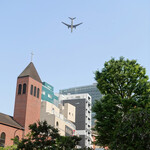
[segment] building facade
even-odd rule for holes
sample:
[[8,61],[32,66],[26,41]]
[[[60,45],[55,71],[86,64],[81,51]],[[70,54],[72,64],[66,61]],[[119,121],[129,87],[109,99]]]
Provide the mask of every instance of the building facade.
[[63,106],[59,105],[59,107],[58,107],[51,103],[47,101],[42,101],[41,106],[41,116],[40,120],[42,121],[46,120],[48,124],[59,130],[60,135],[65,136],[73,136],[75,133],[76,128],[74,124],[72,123],[75,122],[75,114],[76,110],[74,106],[70,104],[66,104]]
[[16,137],[17,138],[20,140],[21,139],[24,137],[24,128],[13,119],[13,117],[2,113],[0,113],[0,147],[4,147],[6,146],[13,145],[13,141],[11,139]]
[[15,100],[14,115],[13,117],[5,114],[0,113],[0,146],[4,147],[7,146],[13,145],[13,141],[10,139],[14,139],[12,138],[17,137],[20,141],[29,131],[28,126],[40,120],[41,99],[42,83],[40,78],[33,63],[31,62],[23,71],[18,77],[17,79],[16,94]]
[[78,94],[62,95],[60,93],[59,98],[59,99],[62,103],[64,106],[67,102],[68,103],[76,107],[75,123],[74,123],[76,127],[76,134],[80,136],[82,139],[79,144],[82,148],[86,147],[88,148],[92,147],[92,143],[91,130],[91,96],[88,94]]
[[58,98],[54,93],[54,87],[49,84],[46,82],[42,82],[42,94],[41,98],[42,100],[47,101],[51,103],[56,105],[57,107],[58,105]]
[[[103,96],[102,95],[98,89],[97,90],[96,83],[93,83],[95,84],[85,86],[73,87],[74,88],[63,89],[58,92],[61,94],[66,94],[64,95],[71,94],[79,94],[88,93],[92,98],[92,105],[94,104],[95,100],[101,100],[99,99]],[[95,122],[94,115],[96,114],[92,113],[92,126],[94,126],[94,120]]]
[[29,131],[29,125],[34,123],[40,120],[41,99],[42,83],[40,78],[32,62],[31,62],[19,76],[17,80],[16,96],[15,100],[14,117],[13,117],[15,121],[19,123],[20,125],[24,127],[25,132],[25,136]]
[[54,93],[54,87],[47,83],[48,82],[43,82],[42,89],[41,104],[42,102],[41,109],[41,113],[40,120],[42,121],[46,120],[48,123],[49,124],[56,128],[58,128],[59,132],[62,136],[71,136],[75,134],[76,127],[75,126],[73,123],[75,122],[75,115],[76,109],[73,105],[69,104],[65,104],[64,106],[61,104],[59,104],[58,98]]

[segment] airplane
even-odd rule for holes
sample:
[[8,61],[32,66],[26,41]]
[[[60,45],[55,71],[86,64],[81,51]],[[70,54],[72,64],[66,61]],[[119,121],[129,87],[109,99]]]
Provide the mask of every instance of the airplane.
[[77,18],[76,17],[74,18],[69,17],[70,20],[71,18],[71,25],[67,24],[63,22],[61,22],[69,28],[67,29],[71,28],[71,32],[73,32],[73,28],[77,29],[76,28],[76,27],[82,24],[83,23],[81,23],[74,25],[73,24],[73,20]]

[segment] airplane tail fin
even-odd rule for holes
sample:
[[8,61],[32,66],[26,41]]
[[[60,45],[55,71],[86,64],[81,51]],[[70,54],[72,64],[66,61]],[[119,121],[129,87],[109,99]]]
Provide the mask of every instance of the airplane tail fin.
[[76,17],[72,18],[70,17],[68,18],[72,20],[76,19]]

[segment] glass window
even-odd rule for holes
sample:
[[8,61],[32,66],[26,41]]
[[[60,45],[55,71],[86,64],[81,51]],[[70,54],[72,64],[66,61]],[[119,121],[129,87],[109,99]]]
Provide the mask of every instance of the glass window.
[[34,96],[36,96],[36,85],[34,88]]
[[4,147],[5,146],[5,142],[6,134],[3,132],[2,131],[0,138],[0,147]]
[[37,98],[39,98],[40,89],[38,87],[37,92]]
[[23,94],[27,93],[26,92],[26,84],[24,82],[23,87]]
[[56,123],[57,128],[59,125],[58,120]]
[[33,95],[33,85],[31,85],[30,92],[31,95]]
[[52,97],[49,93],[48,96],[49,98],[53,98]]
[[20,95],[21,94],[22,86],[23,85],[19,84],[18,91],[18,95]]

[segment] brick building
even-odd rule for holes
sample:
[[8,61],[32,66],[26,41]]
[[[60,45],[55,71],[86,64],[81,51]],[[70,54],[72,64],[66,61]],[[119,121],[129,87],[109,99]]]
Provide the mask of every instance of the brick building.
[[41,97],[42,85],[41,79],[40,78],[33,63],[31,62],[18,77],[17,81],[16,92],[15,102],[14,115],[13,117],[5,114],[0,113],[0,147],[2,147],[14,144],[13,143],[12,138],[16,137],[19,139],[23,138],[29,131],[28,128],[29,125],[40,120]]
[[9,145],[13,145],[13,141],[11,140],[12,138],[17,137],[19,139],[20,139],[24,136],[23,134],[24,128],[16,122],[13,118],[13,117],[0,113],[0,147],[8,146]]

